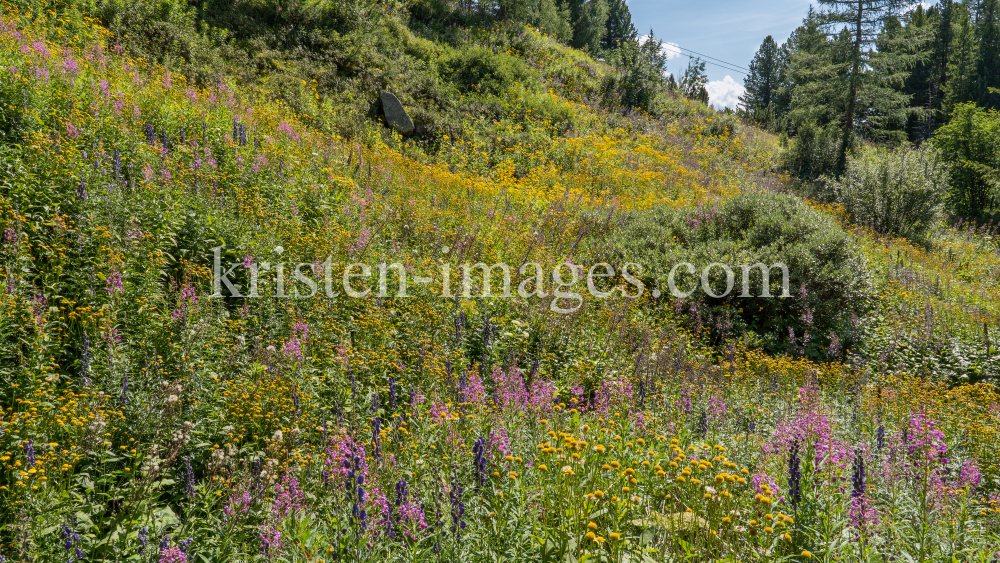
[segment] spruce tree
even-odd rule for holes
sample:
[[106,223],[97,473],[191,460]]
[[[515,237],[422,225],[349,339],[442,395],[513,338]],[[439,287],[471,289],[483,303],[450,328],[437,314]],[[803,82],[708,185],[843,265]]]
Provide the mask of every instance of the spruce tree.
[[985,107],[1000,108],[1000,95],[993,93],[990,89],[1000,88],[1000,0],[983,0],[978,3],[977,25],[978,45],[978,58],[976,82],[976,97],[979,105]]
[[[912,109],[907,117],[903,128],[908,139],[912,142],[919,142],[930,137],[933,133],[934,125],[937,121],[937,112],[940,104],[937,79],[939,74],[936,63],[937,34],[938,30],[937,23],[941,16],[936,6],[926,11],[919,5],[902,19],[906,26],[901,32],[909,38],[915,51],[915,64],[903,84],[901,91],[909,97],[909,104]],[[893,47],[894,41],[887,41],[889,48]]]
[[748,74],[744,80],[745,94],[740,97],[739,111],[746,118],[768,127],[772,126],[775,120],[781,116],[784,108],[779,107],[779,92],[786,73],[787,58],[785,49],[777,45],[770,34],[764,40],[750,65]]
[[595,53],[599,50],[601,40],[605,34],[607,21],[609,13],[608,0],[568,0],[567,5],[570,14],[573,31],[573,37],[569,44],[575,48],[586,50]]
[[789,118],[792,133],[805,124],[810,124],[820,127],[836,122],[844,112],[846,98],[843,94],[846,84],[845,63],[841,60],[844,49],[843,41],[829,40],[823,30],[821,17],[810,8],[803,24],[792,33],[786,44],[789,55],[788,77],[783,86],[782,93],[790,99]]
[[699,101],[707,104],[709,100],[706,86],[707,82],[707,75],[705,71],[706,63],[696,57],[689,60],[688,66],[680,82],[680,89],[682,94],[689,99]]
[[976,96],[976,77],[978,58],[978,45],[976,39],[976,32],[970,11],[965,3],[955,3],[952,7],[952,23],[953,27],[950,53],[948,57],[946,74],[947,79],[943,86],[943,98],[942,109],[950,115],[954,107],[962,103],[975,100]]
[[606,21],[605,32],[604,36],[601,41],[601,46],[610,51],[618,48],[625,43],[637,41],[637,33],[632,21],[630,11],[625,0],[610,0],[609,5],[609,13]]
[[932,130],[924,125],[934,111],[929,107],[930,99],[929,90],[933,74],[929,65],[932,59],[934,28],[930,25],[922,7],[918,6],[900,19],[894,16],[887,17],[882,32],[876,41],[876,52],[872,57],[871,70],[878,82],[877,98],[870,101],[865,111],[858,115],[871,127],[864,133],[867,137],[899,144],[911,139],[916,140],[930,136]]

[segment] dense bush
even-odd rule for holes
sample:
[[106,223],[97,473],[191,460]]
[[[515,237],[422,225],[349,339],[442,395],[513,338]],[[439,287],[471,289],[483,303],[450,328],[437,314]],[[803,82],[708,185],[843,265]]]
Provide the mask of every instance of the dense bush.
[[[708,326],[718,338],[746,333],[752,341],[758,335],[771,351],[784,351],[792,339],[794,352],[821,355],[833,332],[842,341],[851,339],[849,323],[852,313],[863,313],[870,289],[865,260],[851,237],[828,215],[811,208],[796,197],[765,192],[750,192],[728,201],[717,208],[700,207],[677,210],[661,207],[628,215],[621,229],[609,238],[609,262],[620,265],[631,260],[644,268],[644,280],[657,288],[698,327]],[[667,277],[672,268],[685,261],[695,266],[695,275],[680,266],[675,275],[676,287],[683,293],[699,284],[703,269],[714,262],[728,265],[734,272],[734,288],[724,297],[714,298],[697,289],[689,299],[690,308],[670,296]],[[743,266],[760,262],[769,266],[779,262],[788,266],[790,297],[782,298],[782,273],[777,269],[771,270],[769,291],[774,297],[764,297],[760,269],[752,269],[748,277],[750,297],[739,297],[743,289]],[[710,286],[714,295],[724,294],[728,280],[721,267],[709,271]],[[805,347],[796,347],[795,342],[805,336]]]
[[489,95],[500,96],[514,88],[517,84],[534,87],[538,82],[538,75],[527,66],[523,60],[503,53],[495,53],[491,50],[479,47],[471,47],[457,51],[441,62],[441,74],[453,83],[463,92],[476,92]]
[[936,152],[928,148],[891,150],[874,147],[864,147],[859,151],[848,157],[846,169],[840,179],[828,181],[837,201],[841,203],[856,223],[872,228],[876,233],[914,238],[922,237],[938,216],[948,185],[948,171]]
[[951,187],[948,196],[950,206],[956,213],[965,217],[978,218],[995,209],[1000,198],[1000,112],[977,107],[974,102],[956,106],[948,123],[937,130],[933,142],[942,152],[944,159],[952,165]]
[[797,128],[796,135],[785,156],[785,166],[799,177],[806,178],[814,178],[836,171],[839,147],[842,139],[842,133],[839,128],[829,125],[823,127],[809,123],[805,123]]

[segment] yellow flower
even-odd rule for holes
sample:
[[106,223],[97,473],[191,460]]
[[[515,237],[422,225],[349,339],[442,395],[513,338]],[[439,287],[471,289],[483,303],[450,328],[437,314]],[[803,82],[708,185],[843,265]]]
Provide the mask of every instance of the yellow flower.
[[609,538],[612,540],[616,540],[620,539],[621,535],[616,532],[612,532],[609,534]]
[[808,559],[811,558],[812,558],[812,553],[806,550],[804,550],[801,552],[801,556]]
[[596,530],[598,527],[596,523],[592,522],[590,522],[589,524],[588,522],[587,528],[591,530]]
[[592,541],[596,538],[596,535],[593,531],[589,532],[585,535],[585,538]]

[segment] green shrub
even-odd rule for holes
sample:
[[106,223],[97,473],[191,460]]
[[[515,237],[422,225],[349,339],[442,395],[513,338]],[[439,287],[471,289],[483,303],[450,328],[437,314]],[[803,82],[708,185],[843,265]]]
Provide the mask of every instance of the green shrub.
[[938,154],[930,148],[889,150],[884,148],[864,147],[859,151],[848,157],[846,170],[840,179],[828,181],[837,201],[842,204],[855,222],[868,227],[881,234],[918,238],[922,237],[938,216],[948,184],[948,173]]
[[233,53],[225,47],[226,34],[223,30],[205,28],[199,29],[196,12],[187,2],[175,0],[160,0],[151,2],[131,0],[98,0],[94,12],[115,36],[115,40],[133,54],[162,64],[203,83],[216,83],[227,74],[227,59],[233,59]]
[[[865,260],[853,240],[829,215],[813,209],[794,196],[759,191],[743,194],[716,208],[699,207],[678,210],[660,207],[627,215],[616,232],[610,234],[602,257],[617,268],[630,261],[641,265],[646,286],[655,286],[672,306],[698,328],[708,327],[717,338],[742,335],[761,339],[770,351],[786,351],[790,329],[796,334],[795,352],[821,356],[832,332],[842,341],[851,342],[851,313],[860,314],[866,309],[870,284]],[[727,264],[734,273],[734,288],[725,297],[713,298],[701,290],[699,278],[705,266],[714,263]],[[782,273],[772,269],[769,281],[770,297],[764,297],[761,270],[751,269],[747,278],[750,297],[738,297],[743,291],[743,266],[763,263],[769,266],[779,262],[787,265],[789,297],[782,298]],[[678,266],[674,279],[676,287],[683,292],[699,287],[688,299],[672,298],[667,279],[672,268],[686,261],[696,268],[695,275]],[[714,295],[724,294],[728,279],[720,267],[709,271],[709,285]],[[810,334],[806,347],[801,346],[804,334]]]
[[798,176],[804,178],[816,178],[822,175],[834,172],[836,168],[842,135],[842,131],[837,127],[830,125],[823,127],[809,123],[805,123],[798,127],[794,138],[794,142],[785,155],[785,166]]
[[481,47],[468,47],[457,51],[445,58],[440,65],[440,73],[464,93],[476,92],[487,95],[500,96],[514,88],[516,84],[535,86],[539,83],[539,76],[523,60],[505,53],[495,53],[489,49]]
[[983,213],[996,208],[1000,191],[1000,112],[977,107],[974,102],[956,106],[949,122],[935,132],[934,145],[942,151],[942,156],[952,167],[951,187],[948,198],[951,209],[958,214],[967,217],[981,217]]
[[647,111],[653,111],[655,100],[667,88],[664,74],[666,67],[666,58],[661,48],[662,43],[651,37],[642,44],[635,42],[626,42],[612,52],[608,60],[615,67],[616,72],[604,78],[602,103],[606,107],[615,108],[621,106],[632,108],[641,108]]

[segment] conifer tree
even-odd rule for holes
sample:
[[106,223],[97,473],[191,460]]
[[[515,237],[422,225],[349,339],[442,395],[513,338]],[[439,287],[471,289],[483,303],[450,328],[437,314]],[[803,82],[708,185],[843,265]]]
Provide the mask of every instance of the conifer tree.
[[571,18],[571,22],[573,30],[573,35],[570,45],[576,48],[595,52],[599,50],[601,40],[605,35],[609,9],[607,0],[568,0],[567,4]]
[[763,42],[750,65],[748,74],[744,80],[745,94],[740,97],[740,113],[747,118],[766,126],[772,126],[775,120],[782,115],[787,108],[781,107],[781,98],[779,94],[784,81],[787,67],[787,50],[777,45],[772,36],[768,35]]
[[898,13],[902,7],[901,0],[819,0],[827,9],[824,15],[825,27],[832,31],[845,31],[850,41],[849,48],[845,50],[846,65],[846,107],[841,118],[842,136],[838,154],[837,169],[843,170],[846,160],[846,154],[861,122],[858,118],[861,107],[866,102],[877,103],[882,106],[877,113],[881,118],[905,105],[905,97],[884,84],[887,77],[877,72],[869,72],[870,67],[880,66],[883,73],[889,71],[896,75],[895,61],[882,57],[872,48],[880,34],[886,19]]
[[822,127],[836,122],[845,110],[846,97],[842,94],[845,88],[845,66],[840,54],[844,50],[843,41],[829,40],[823,30],[821,17],[810,8],[803,24],[793,32],[786,44],[789,55],[788,77],[783,86],[784,94],[790,99],[789,116],[793,131],[807,123]]
[[632,21],[631,14],[625,0],[610,0],[609,5],[609,13],[606,22],[606,27],[604,36],[601,41],[601,46],[608,50],[616,49],[625,43],[637,41],[637,33]]
[[974,100],[976,92],[976,77],[978,57],[978,47],[975,28],[970,11],[965,3],[954,3],[952,11],[952,18],[953,26],[951,46],[948,57],[946,74],[947,79],[943,86],[943,109],[947,114],[951,114],[954,107],[962,103]]
[[680,89],[682,94],[689,99],[699,101],[707,104],[709,100],[706,86],[707,82],[707,75],[705,71],[706,63],[697,57],[689,60],[688,66],[680,82]]
[[976,96],[979,105],[985,107],[1000,108],[1000,95],[993,93],[990,89],[1000,88],[1000,0],[982,0],[978,5],[978,12],[976,21],[978,34],[978,59],[976,79]]
[[651,30],[646,40],[641,43],[634,41],[625,42],[610,53],[608,60],[615,68],[617,72],[605,79],[603,104],[607,107],[641,108],[651,111],[657,95],[665,89],[675,89],[677,84],[672,84],[673,76],[665,78],[666,56],[662,49],[662,43],[656,39]]

